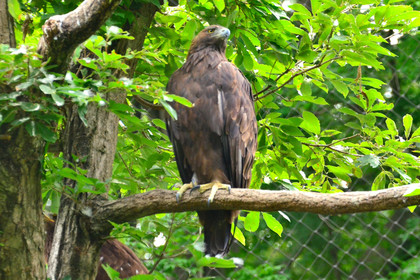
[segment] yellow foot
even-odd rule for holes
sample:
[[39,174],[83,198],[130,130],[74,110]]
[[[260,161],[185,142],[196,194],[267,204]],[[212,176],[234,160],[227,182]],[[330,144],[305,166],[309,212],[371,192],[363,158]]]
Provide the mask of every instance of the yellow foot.
[[228,184],[223,184],[217,181],[214,181],[209,183],[196,186],[195,186],[190,190],[192,191],[196,189],[197,189],[202,193],[210,189],[211,189],[211,192],[207,202],[207,205],[210,205],[211,202],[213,202],[213,200],[218,189],[225,189],[229,191],[230,194],[231,186]]
[[176,200],[178,204],[184,192],[189,189],[192,189],[196,186],[192,183],[188,183],[188,184],[181,185],[179,184],[175,184],[175,187],[180,187],[180,188],[177,193],[176,196]]

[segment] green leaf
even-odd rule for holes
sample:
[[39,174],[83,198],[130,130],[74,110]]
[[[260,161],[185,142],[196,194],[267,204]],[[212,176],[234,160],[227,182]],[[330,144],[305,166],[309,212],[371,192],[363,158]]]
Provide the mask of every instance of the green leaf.
[[270,214],[265,212],[262,212],[264,220],[269,228],[276,233],[281,237],[281,236],[283,229],[282,225]]
[[20,10],[20,5],[18,0],[7,0],[8,2],[8,10],[11,16],[16,20],[20,19],[19,18],[19,16],[22,12],[21,8]]
[[164,95],[164,100],[167,101],[175,101],[185,106],[190,108],[192,107],[192,103],[186,98],[176,95],[171,94],[168,94]]
[[165,101],[164,100],[160,100],[160,102],[165,109],[168,113],[173,119],[177,120],[177,114],[175,110]]
[[247,231],[251,232],[255,232],[258,228],[259,226],[260,216],[260,212],[250,211],[247,215],[244,222],[244,227]]
[[284,30],[289,32],[293,34],[295,34],[302,35],[302,36],[306,35],[306,32],[303,30],[295,26],[288,20],[280,20],[281,25],[283,26]]
[[289,5],[288,7],[298,12],[300,12],[308,16],[312,16],[312,15],[309,10],[305,9],[307,8],[301,4],[291,4],[293,5]]
[[41,105],[36,103],[24,102],[21,103],[21,108],[25,111],[30,112],[39,111],[41,109]]
[[160,119],[152,119],[153,124],[154,124],[160,128],[162,129],[166,129],[166,126],[165,122]]
[[[12,122],[11,125],[14,127],[18,126],[30,120],[30,118],[29,117],[25,117],[23,118],[17,119]],[[32,135],[30,136],[32,136],[36,135],[34,134]]]
[[77,172],[72,169],[66,167],[61,169],[58,172],[59,175],[63,177],[71,179],[77,181],[78,176]]
[[61,194],[55,191],[52,191],[51,196],[51,205],[49,210],[51,213],[58,214],[58,212],[60,204]]
[[196,33],[197,27],[197,22],[194,20],[189,20],[186,24],[183,30],[182,34],[183,38],[184,38],[190,41],[192,40]]
[[221,12],[225,9],[225,4],[224,0],[213,0],[213,2],[217,9]]
[[94,70],[97,71],[98,71],[98,66],[96,62],[97,61],[90,58],[81,58],[83,59],[79,59],[78,61],[81,65]]
[[320,134],[320,123],[318,119],[313,113],[306,111],[304,111],[303,114],[303,121],[299,126],[307,131],[315,134],[318,135]]
[[300,90],[303,95],[304,96],[308,96],[312,95],[311,83],[309,81],[305,81],[305,79],[301,85],[301,86]]
[[340,166],[336,166],[326,165],[327,169],[328,167],[329,172],[331,172],[337,177],[342,180],[346,182],[351,182],[351,179],[348,174],[349,172],[348,170]]
[[[154,271],[153,274],[137,275],[135,275],[129,278],[131,280],[166,280],[166,277],[158,272]],[[200,278],[200,280],[208,280],[205,278]],[[154,0],[149,1],[153,3]],[[212,279],[214,278],[210,278],[208,279]],[[111,280],[115,280],[117,279],[113,279]],[[157,2],[159,1],[157,0],[156,0]],[[148,1],[150,0],[146,0]]]
[[348,63],[353,66],[359,66],[360,64],[368,66],[371,66],[378,70],[378,69],[383,70],[384,68],[382,65],[382,63],[378,61],[375,57],[376,56],[370,55],[371,54],[365,52],[363,53],[357,53],[352,51],[348,51],[346,50],[341,52],[341,56],[345,58]]
[[356,160],[356,166],[359,167],[369,165],[373,168],[379,167],[380,163],[379,157],[373,154],[368,154],[370,155],[365,155],[361,157]]
[[411,177],[406,174],[405,172],[398,168],[394,168],[396,167],[392,168],[399,174],[404,181],[410,184],[412,183],[412,181]]
[[311,96],[303,95],[299,95],[290,100],[293,101],[304,101],[309,102],[314,104],[323,105],[328,105],[324,98],[320,97]]
[[413,206],[409,206],[408,208],[411,213],[415,212],[413,211],[418,207],[415,205]]
[[374,191],[378,190],[383,189],[385,188],[386,180],[386,176],[384,172],[381,172],[375,179],[372,185],[372,186],[371,190]]
[[420,195],[420,184],[418,183],[416,184],[414,184],[410,185],[404,194],[404,196],[415,196]]
[[343,82],[339,80],[331,80],[331,82],[336,90],[340,93],[345,97],[347,97],[349,90],[346,84]]
[[403,125],[405,129],[405,135],[406,139],[409,139],[410,133],[412,128],[413,118],[411,115],[407,114],[403,117]]
[[41,136],[45,141],[54,143],[57,139],[56,134],[53,132],[46,126],[38,122],[31,121],[24,127],[31,136]]
[[282,131],[289,135],[299,137],[305,136],[303,132],[299,129],[297,127],[285,125],[282,125],[281,128]]
[[395,123],[392,119],[388,118],[387,118],[385,122],[386,122],[387,127],[391,135],[395,137],[397,134],[398,136],[398,131]]
[[57,91],[56,90],[44,84],[43,84],[39,86],[40,90],[45,94],[49,94],[47,95],[53,94]]
[[321,137],[331,137],[335,135],[343,133],[341,131],[330,129],[332,130],[323,130],[321,133]]
[[239,227],[234,228],[235,226],[233,222],[232,225],[231,231],[234,232],[234,238],[240,242],[244,247],[246,243],[245,241],[245,238],[242,232],[239,228]]
[[253,70],[254,62],[253,58],[247,50],[244,50],[243,53],[243,65],[245,68],[246,69],[250,71]]
[[203,257],[197,261],[197,266],[204,267],[202,266],[217,268],[236,268],[236,266],[233,261],[233,260],[224,259],[213,257]]
[[119,279],[120,273],[113,269],[110,265],[106,264],[102,264],[102,268],[103,268],[110,279]]
[[57,106],[63,106],[65,102],[65,100],[57,94],[53,93],[52,92],[51,97],[52,97],[54,101]]

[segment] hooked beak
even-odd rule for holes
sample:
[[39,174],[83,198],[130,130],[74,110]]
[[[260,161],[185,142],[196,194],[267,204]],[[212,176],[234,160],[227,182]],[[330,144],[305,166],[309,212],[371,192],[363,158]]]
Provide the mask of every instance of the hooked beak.
[[217,29],[214,35],[214,36],[228,40],[227,39],[229,38],[230,34],[230,30],[227,28],[219,28],[221,29]]

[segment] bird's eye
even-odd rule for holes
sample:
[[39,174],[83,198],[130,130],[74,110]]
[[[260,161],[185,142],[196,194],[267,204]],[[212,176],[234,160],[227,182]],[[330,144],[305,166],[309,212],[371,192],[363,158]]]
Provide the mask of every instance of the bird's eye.
[[214,31],[214,29],[210,29],[209,28],[208,33],[213,33]]

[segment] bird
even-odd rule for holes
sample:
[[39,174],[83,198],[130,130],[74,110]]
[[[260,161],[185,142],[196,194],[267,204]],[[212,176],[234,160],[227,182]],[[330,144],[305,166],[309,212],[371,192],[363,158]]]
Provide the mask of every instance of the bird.
[[[176,114],[176,118],[166,115],[166,125],[169,138],[171,140],[179,173],[183,184],[176,195],[178,203],[186,189],[197,189],[201,192],[212,189],[207,203],[211,203],[219,189],[242,188],[249,188],[252,168],[257,147],[257,123],[251,85],[241,71],[232,63],[228,61],[225,53],[230,32],[228,28],[217,25],[210,25],[198,33],[192,41],[185,63],[172,74],[167,85],[167,93],[188,99],[191,103],[191,107],[175,102],[170,103]],[[236,226],[239,211],[223,210],[197,211],[204,233],[205,255],[210,256],[223,257],[228,253],[233,239],[232,230],[232,223]]]

